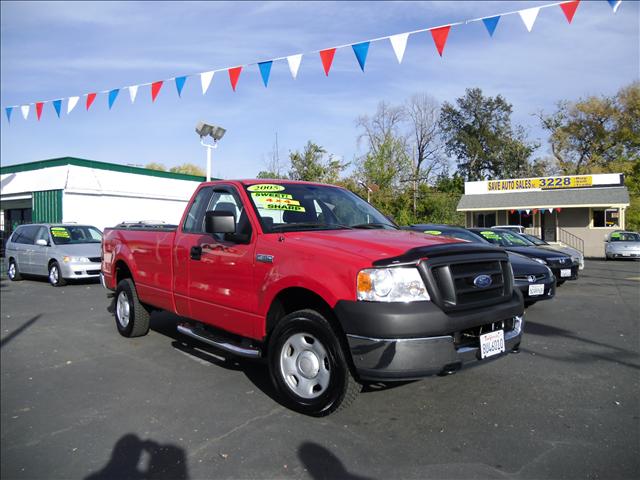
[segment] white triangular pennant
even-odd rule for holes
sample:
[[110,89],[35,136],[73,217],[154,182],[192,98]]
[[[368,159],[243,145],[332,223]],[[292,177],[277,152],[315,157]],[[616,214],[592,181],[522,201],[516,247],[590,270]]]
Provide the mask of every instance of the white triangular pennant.
[[21,112],[24,119],[26,120],[28,117],[30,109],[30,105],[23,105],[19,108],[21,108]]
[[531,32],[536,19],[540,9],[539,7],[534,7],[536,8],[531,8],[519,11],[519,14],[528,31]]
[[620,6],[622,2],[622,0],[619,0],[614,4],[612,6],[614,14],[618,12],[617,11]]
[[292,55],[287,57],[288,64],[293,78],[296,79],[300,65],[302,57],[302,54],[295,54],[297,55]]
[[549,208],[548,210],[550,214],[553,213],[553,208]]
[[135,86],[130,86],[128,87],[131,101],[133,104],[135,101],[138,89],[138,85],[133,85]]
[[529,215],[531,210],[529,209],[527,209],[525,210],[527,215]]
[[215,72],[213,71],[209,71],[200,74],[201,78],[201,83],[203,96],[206,93],[210,85]]
[[402,61],[403,57],[405,51],[409,33],[402,33],[389,37],[390,41],[399,63],[403,62]]
[[68,98],[67,113],[68,114],[75,108],[79,100],[79,97],[77,96],[73,96],[75,97],[70,97]]

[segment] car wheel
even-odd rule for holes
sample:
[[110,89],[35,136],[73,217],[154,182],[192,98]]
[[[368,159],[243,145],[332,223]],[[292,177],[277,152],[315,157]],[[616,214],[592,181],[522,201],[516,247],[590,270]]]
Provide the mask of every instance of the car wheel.
[[8,264],[7,274],[8,278],[12,281],[17,281],[22,280],[22,277],[19,271],[18,266],[15,260],[13,258],[9,260],[9,266]]
[[55,287],[58,287],[66,285],[66,282],[63,277],[58,263],[54,261],[49,266],[49,270],[48,279],[50,284]]
[[343,350],[335,331],[323,316],[312,310],[300,310],[287,315],[277,325],[271,335],[269,343],[269,369],[272,380],[284,403],[295,411],[313,416],[323,416],[346,407],[354,401],[362,387],[353,377]]
[[130,279],[124,279],[119,282],[116,289],[114,314],[118,331],[123,337],[134,337],[143,336],[147,334],[149,330],[149,324],[150,314],[146,307],[140,302],[136,291],[134,282]]

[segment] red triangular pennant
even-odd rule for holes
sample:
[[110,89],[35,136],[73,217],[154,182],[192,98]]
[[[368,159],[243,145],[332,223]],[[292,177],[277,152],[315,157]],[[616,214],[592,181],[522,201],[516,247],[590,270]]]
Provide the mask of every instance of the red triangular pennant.
[[331,48],[333,49],[328,49],[320,51],[319,54],[320,54],[325,73],[326,76],[328,76],[333,60],[335,54],[336,48]]
[[151,86],[151,90],[152,102],[154,102],[158,95],[161,88],[162,88],[163,82],[164,81],[155,81],[157,82],[153,82]]
[[580,0],[575,0],[573,1],[568,2],[564,3],[561,3],[560,6],[564,13],[566,18],[567,18],[568,23],[571,23],[577,8],[580,2]]
[[228,69],[229,76],[231,85],[234,92],[236,91],[236,86],[239,79],[239,77],[243,67],[239,66],[240,67],[236,67]]
[[37,102],[35,106],[36,106],[36,109],[37,119],[40,120],[42,114],[43,106],[44,102]]
[[451,27],[450,25],[433,29],[430,30],[432,37],[434,41],[439,54],[442,58],[444,48],[446,43],[448,34]]
[[86,110],[88,111],[95,99],[97,94],[95,93],[89,93],[88,95],[87,93],[86,106]]

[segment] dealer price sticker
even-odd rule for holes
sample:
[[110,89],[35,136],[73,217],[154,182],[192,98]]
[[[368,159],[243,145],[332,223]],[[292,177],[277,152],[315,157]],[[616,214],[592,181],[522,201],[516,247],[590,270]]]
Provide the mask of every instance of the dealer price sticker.
[[561,277],[570,277],[571,275],[571,269],[561,269],[560,274]]
[[531,284],[533,285],[529,285],[528,293],[530,296],[534,296],[541,295],[544,293],[544,285],[542,284]]
[[503,330],[498,330],[480,336],[480,351],[482,359],[501,353],[505,351],[504,334]]

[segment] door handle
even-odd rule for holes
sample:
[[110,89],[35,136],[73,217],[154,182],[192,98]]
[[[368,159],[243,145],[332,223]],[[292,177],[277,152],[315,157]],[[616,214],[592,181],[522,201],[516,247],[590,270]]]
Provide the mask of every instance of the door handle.
[[190,250],[190,258],[194,260],[199,260],[201,259],[202,251],[202,247],[200,246],[192,246]]

